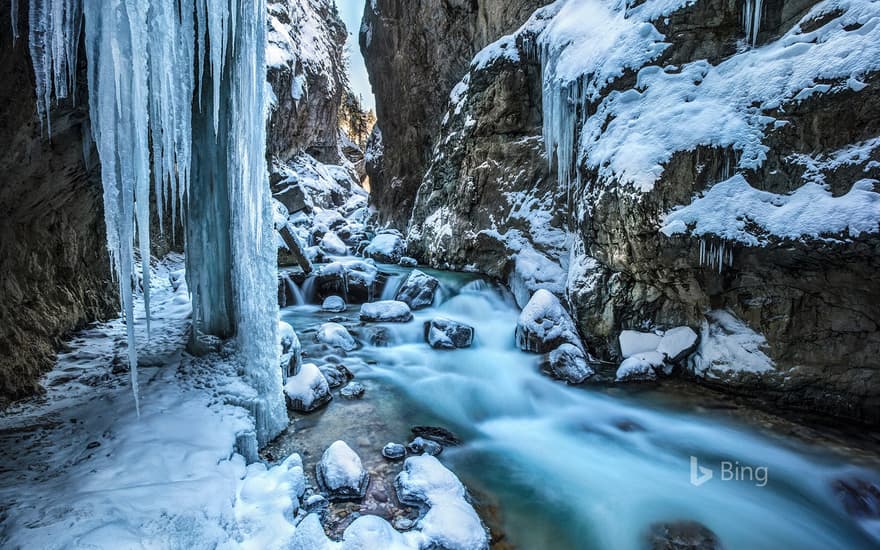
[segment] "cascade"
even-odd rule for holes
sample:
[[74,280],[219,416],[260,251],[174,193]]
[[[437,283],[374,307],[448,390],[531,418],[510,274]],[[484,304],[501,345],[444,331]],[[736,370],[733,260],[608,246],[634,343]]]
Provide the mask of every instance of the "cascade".
[[[150,190],[153,185],[160,217],[166,210],[185,221],[188,284],[192,295],[194,332],[235,338],[246,377],[259,396],[249,404],[256,418],[258,442],[263,445],[288,424],[275,352],[276,297],[275,258],[270,197],[265,161],[266,80],[265,45],[266,0],[247,2],[236,0],[31,0],[29,38],[35,71],[38,111],[51,136],[50,102],[74,96],[76,56],[81,36],[85,45],[91,129],[101,161],[108,248],[127,324],[133,393],[137,404],[137,361],[133,317],[133,296],[136,249],[142,259],[149,258]],[[149,262],[143,260],[144,298],[149,320]]]

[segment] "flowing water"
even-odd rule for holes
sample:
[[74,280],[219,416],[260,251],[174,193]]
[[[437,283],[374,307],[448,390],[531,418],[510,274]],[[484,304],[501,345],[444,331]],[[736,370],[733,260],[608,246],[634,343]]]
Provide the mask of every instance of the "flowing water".
[[[464,440],[463,446],[445,449],[441,457],[482,500],[482,511],[497,506],[497,522],[507,542],[520,549],[643,548],[646,529],[657,522],[698,521],[716,533],[726,548],[877,548],[880,526],[876,520],[858,519],[847,513],[836,488],[839,481],[879,481],[877,470],[855,464],[855,460],[788,437],[770,437],[756,426],[704,409],[680,405],[659,391],[631,392],[604,387],[570,387],[541,375],[538,356],[518,351],[513,335],[519,311],[507,292],[470,276],[425,270],[441,279],[443,287],[434,307],[415,313],[415,320],[406,324],[386,324],[388,341],[377,347],[366,343],[378,325],[363,326],[357,321],[358,306],[351,306],[339,319],[366,345],[348,356],[309,343],[317,326],[335,316],[319,312],[315,305],[285,308],[281,315],[296,328],[306,347],[307,360],[321,364],[327,360],[344,362],[369,389],[364,402],[345,402],[337,397],[323,413],[297,417],[288,444],[296,448],[318,448],[306,461],[315,461],[324,447],[339,437],[348,440],[370,465],[382,463],[377,451],[388,441],[408,442],[408,427],[420,424],[440,425],[455,432]],[[455,351],[433,351],[423,340],[423,323],[441,315],[476,327],[474,347]],[[712,470],[713,478],[700,484],[692,484],[692,468],[700,479],[701,467]],[[398,276],[406,271],[382,265],[382,270]]]

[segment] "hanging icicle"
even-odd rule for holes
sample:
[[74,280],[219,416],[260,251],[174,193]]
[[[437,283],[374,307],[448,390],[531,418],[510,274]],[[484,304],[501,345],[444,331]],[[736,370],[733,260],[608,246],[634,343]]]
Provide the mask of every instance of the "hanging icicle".
[[706,238],[699,239],[699,263],[700,267],[708,267],[713,270],[716,270],[718,274],[722,274],[724,267],[733,267],[733,250],[726,241],[722,240],[717,242],[711,241],[707,242]]
[[743,20],[745,31],[746,39],[751,47],[756,47],[758,35],[759,34],[763,10],[763,0],[744,0],[743,9]]

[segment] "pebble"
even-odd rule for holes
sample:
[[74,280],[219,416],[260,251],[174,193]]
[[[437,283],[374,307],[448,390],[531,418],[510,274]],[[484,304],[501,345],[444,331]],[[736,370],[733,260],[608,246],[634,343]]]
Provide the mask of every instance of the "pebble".
[[406,456],[406,448],[404,445],[395,443],[388,443],[382,450],[382,454],[386,459],[393,460],[400,460]]

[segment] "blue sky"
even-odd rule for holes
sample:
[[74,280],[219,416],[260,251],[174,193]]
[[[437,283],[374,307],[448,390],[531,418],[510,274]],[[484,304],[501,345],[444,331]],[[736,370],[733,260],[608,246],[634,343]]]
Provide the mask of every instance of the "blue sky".
[[375,109],[375,103],[363,58],[358,45],[358,35],[365,4],[365,0],[336,0],[336,4],[349,32],[348,45],[350,60],[350,74],[351,86],[355,93],[361,95],[365,107]]

